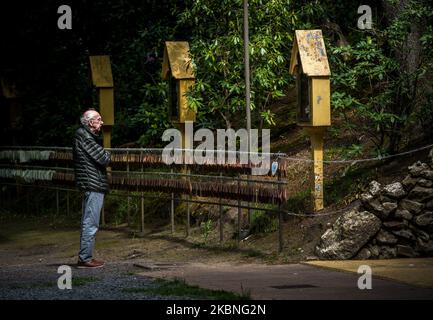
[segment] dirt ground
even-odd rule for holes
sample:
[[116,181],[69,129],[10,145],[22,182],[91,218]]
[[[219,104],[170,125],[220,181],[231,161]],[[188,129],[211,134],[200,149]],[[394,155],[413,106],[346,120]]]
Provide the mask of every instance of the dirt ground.
[[[171,233],[170,224],[158,227],[148,227],[143,233],[132,230],[124,225],[101,228],[97,235],[95,249],[95,257],[108,261],[118,261],[134,259],[144,259],[155,262],[166,263],[186,263],[190,262],[211,263],[222,262],[245,263],[259,263],[274,264],[292,262],[297,262],[309,259],[314,255],[314,249],[319,236],[336,217],[331,215],[318,218],[308,218],[286,217],[283,223],[283,235],[284,245],[281,254],[279,250],[279,235],[278,230],[264,234],[252,234],[239,243],[234,237],[235,231],[232,224],[224,224],[224,240],[220,244],[219,237],[219,227],[216,225],[205,241],[202,228],[192,226],[189,237],[185,237],[185,227],[181,225],[175,225],[175,234]],[[57,259],[71,264],[76,262],[79,245],[79,216],[70,217],[60,216],[30,217],[10,216],[1,215],[0,228],[0,265],[34,263],[35,261],[56,263]]]
[[[103,293],[111,292],[105,299],[162,299],[158,296],[126,295],[120,288],[135,286],[145,287],[151,285],[151,278],[183,279],[189,284],[212,290],[223,290],[243,295],[248,294],[251,299],[277,300],[300,299],[432,299],[431,282],[426,282],[426,276],[430,279],[432,260],[426,267],[419,261],[402,260],[397,266],[393,261],[368,261],[375,271],[374,290],[365,293],[357,288],[358,276],[356,270],[359,264],[365,264],[365,261],[338,262],[344,265],[333,265],[328,262],[315,261],[310,264],[306,255],[314,246],[314,240],[309,241],[308,228],[318,228],[316,223],[309,225],[303,221],[304,227],[295,229],[286,221],[284,228],[286,245],[282,253],[278,254],[277,233],[250,237],[237,248],[235,240],[226,240],[221,246],[215,238],[219,234],[212,234],[206,245],[198,231],[194,230],[188,239],[181,229],[172,235],[170,230],[146,230],[144,234],[139,236],[128,231],[124,226],[100,230],[97,235],[95,257],[108,263],[101,271],[93,270],[88,274],[74,268],[74,275],[84,279],[98,277],[96,282],[72,290],[74,295],[67,295],[53,287],[57,276],[56,267],[60,265],[75,266],[79,244],[79,229],[58,217],[7,219],[2,219],[0,231],[0,289],[5,286],[3,293],[6,297],[17,299],[79,299],[101,299]],[[7,288],[18,285],[27,285],[31,290],[15,289],[8,293]],[[303,239],[304,243],[289,243],[291,237],[298,239]],[[415,276],[421,273],[413,270],[417,267],[426,274],[422,278]],[[404,284],[408,274],[413,274],[415,278]],[[301,250],[296,249],[297,245],[304,245]],[[44,288],[49,282],[50,288]],[[113,286],[120,289],[115,292]]]

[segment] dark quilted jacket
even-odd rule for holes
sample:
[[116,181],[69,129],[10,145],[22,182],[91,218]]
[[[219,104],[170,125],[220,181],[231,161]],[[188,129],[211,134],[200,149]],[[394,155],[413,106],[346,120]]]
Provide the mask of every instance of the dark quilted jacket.
[[109,186],[107,178],[106,167],[110,160],[110,153],[102,147],[99,137],[91,132],[88,128],[83,126],[76,130],[74,142],[73,152],[76,186],[83,191],[93,191],[103,193],[107,193],[109,190]]

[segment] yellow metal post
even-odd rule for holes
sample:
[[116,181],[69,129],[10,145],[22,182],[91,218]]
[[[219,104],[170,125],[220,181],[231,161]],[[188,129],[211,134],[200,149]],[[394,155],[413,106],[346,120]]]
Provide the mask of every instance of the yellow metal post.
[[[192,153],[193,145],[190,144],[193,140],[193,122],[191,121],[186,123],[180,123],[178,124],[180,131],[182,135],[182,149],[186,149],[184,155],[183,159],[189,163],[193,163],[194,159],[193,158],[193,151]],[[186,234],[185,234],[187,238],[190,234],[190,202],[186,202],[187,208]],[[182,170],[182,173],[187,174],[191,173],[187,167],[187,165],[185,165]],[[183,198],[190,201],[190,195],[184,195]],[[191,129],[189,131],[186,126],[189,124]],[[189,155],[190,159],[186,160],[188,157],[185,155]],[[188,179],[186,176],[184,179]]]
[[103,135],[103,147],[106,148],[111,148],[111,126],[104,126],[106,127],[102,127]]
[[314,210],[317,211],[322,210],[324,207],[323,179],[323,163],[324,141],[324,134],[326,129],[322,127],[306,127],[306,132],[310,135],[312,152],[313,163],[314,169],[313,168],[314,178],[313,176],[314,184],[313,196],[314,202]]
[[111,65],[109,56],[103,55],[101,56],[89,56],[91,69],[92,81],[98,91],[99,101],[99,111],[103,120],[104,124],[102,128],[103,134],[103,144],[104,148],[111,148],[111,130],[114,123],[114,88]]
[[298,125],[302,126],[310,136],[314,167],[313,171],[314,175],[314,189],[313,193],[314,205],[314,210],[317,211],[324,209],[323,172],[323,163],[324,135],[327,127],[331,125],[330,90],[330,70],[325,47],[321,30],[296,30],[294,43],[293,43],[290,67],[290,73],[297,76],[298,104],[297,102],[298,115]]
[[[193,133],[193,123],[196,119],[196,111],[189,109],[188,100],[186,94],[189,89],[194,85],[195,79],[192,60],[190,55],[188,42],[180,41],[167,41],[165,44],[162,69],[162,79],[170,81],[170,107],[174,109],[170,113],[174,125],[178,128],[182,135],[182,149],[190,149],[183,152],[185,165],[182,169],[182,173],[190,173],[186,165],[194,162],[192,149]],[[190,209],[190,202],[187,202],[187,211],[186,236],[189,237]],[[191,195],[184,195],[183,197],[189,200]],[[172,230],[174,233],[174,222],[172,219]],[[172,212],[174,211],[172,199]],[[190,179],[186,177],[182,179]]]

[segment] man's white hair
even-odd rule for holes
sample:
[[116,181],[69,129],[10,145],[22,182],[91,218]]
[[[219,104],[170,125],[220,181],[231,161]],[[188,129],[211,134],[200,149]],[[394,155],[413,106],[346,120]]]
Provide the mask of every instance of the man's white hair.
[[82,125],[88,126],[91,119],[92,120],[96,115],[97,117],[98,113],[97,111],[93,109],[88,109],[90,110],[85,111],[82,116],[81,115],[80,121]]

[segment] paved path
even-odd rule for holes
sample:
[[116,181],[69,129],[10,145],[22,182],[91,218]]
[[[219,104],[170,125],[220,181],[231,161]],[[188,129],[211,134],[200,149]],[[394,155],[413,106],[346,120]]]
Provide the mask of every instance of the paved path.
[[[213,264],[195,263],[175,264],[150,262],[143,259],[125,262],[108,262],[103,269],[87,270],[72,268],[73,276],[78,284],[71,290],[58,290],[56,281],[60,275],[56,272],[59,264],[49,263],[10,265],[0,266],[0,299],[99,299],[108,300],[115,299],[142,300],[179,299],[179,297],[162,297],[128,292],[133,288],[144,288],[152,286],[151,278],[178,278],[185,279],[187,283],[205,288],[225,290],[249,295],[256,300],[312,300],[329,299],[333,300],[358,299],[433,299],[433,288],[422,287],[384,279],[383,272],[377,277],[373,277],[371,290],[360,290],[357,285],[359,274],[350,271],[347,266],[354,267],[354,261],[326,262],[313,262],[317,264],[328,264],[320,267],[306,264],[269,265],[261,264],[241,264],[221,263]],[[400,261],[386,260],[392,275],[393,268],[399,270],[400,277],[406,272],[412,274],[412,280],[428,275],[427,272],[417,272],[416,266],[426,267],[426,263],[421,263],[422,258],[404,264]],[[377,263],[385,270],[384,262],[367,261],[374,271]],[[366,260],[358,262],[366,265]]]
[[381,279],[373,277],[371,290],[360,290],[357,285],[359,275],[355,273],[343,272],[304,264],[272,265],[247,264],[241,265],[223,264],[225,263],[211,265],[198,263],[169,268],[164,266],[160,268],[156,265],[150,266],[147,271],[139,273],[145,276],[167,278],[180,278],[185,279],[187,283],[210,289],[219,289],[241,293],[249,293],[253,299],[262,299],[269,300],[276,299],[280,300],[301,299],[335,299],[339,300],[348,299],[433,299],[433,288],[423,288],[394,281]]
[[367,265],[371,268],[374,275],[376,277],[384,279],[391,279],[395,281],[411,285],[429,288],[433,288],[433,258],[413,258],[409,259],[404,259],[367,260],[353,260],[331,261],[314,261],[308,262],[308,264],[333,270],[337,270],[354,273],[356,274],[360,265]]

